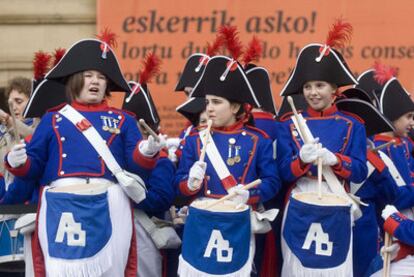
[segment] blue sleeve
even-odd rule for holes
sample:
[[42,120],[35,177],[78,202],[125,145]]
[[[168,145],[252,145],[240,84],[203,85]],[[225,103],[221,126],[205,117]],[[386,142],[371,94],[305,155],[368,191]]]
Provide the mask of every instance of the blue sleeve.
[[401,241],[412,246],[414,246],[414,221],[406,219],[407,220],[402,221],[394,233],[394,237],[395,237]]
[[398,210],[402,210],[414,207],[414,186],[410,185],[406,185],[404,186],[398,187],[398,196],[394,203],[393,204]]
[[305,165],[300,162],[298,150],[291,136],[288,123],[278,122],[276,125],[277,131],[276,154],[276,159],[281,180],[286,183],[293,183],[307,171],[311,167]]
[[33,180],[38,180],[42,177],[49,155],[49,148],[51,144],[54,133],[52,124],[52,120],[53,114],[48,112],[42,119],[35,131],[32,138],[30,142],[27,146],[27,152],[29,165],[28,171],[21,177],[26,180],[30,179]]
[[[177,171],[174,182],[174,186],[176,189],[177,195],[182,196],[189,196],[189,192],[187,188],[188,175],[190,170],[193,165],[198,159],[196,140],[196,137],[192,136],[187,136],[183,144],[182,154]],[[197,191],[193,193],[194,195]]]
[[137,174],[146,181],[151,174],[151,170],[144,168],[138,164],[134,158],[137,152],[138,142],[142,140],[142,136],[137,126],[136,120],[129,115],[125,115],[125,119],[124,128],[121,133],[124,146],[124,159],[126,162],[126,170],[130,171]]
[[[0,199],[0,204],[22,204],[28,201],[32,201],[33,194],[37,192],[36,187],[36,181],[26,181],[20,178],[15,177],[14,181],[8,186],[8,189]],[[2,182],[2,186],[4,186],[4,178]]]
[[151,174],[147,183],[148,184],[146,198],[135,207],[144,211],[153,213],[158,212],[162,212],[168,210],[173,201],[175,197],[175,192],[173,184],[175,173],[175,167],[171,161],[167,158],[160,158],[157,163]]
[[259,198],[259,202],[264,202],[271,199],[277,194],[281,187],[281,182],[279,177],[277,165],[275,160],[273,157],[273,149],[272,144],[270,139],[265,139],[261,138],[259,141],[257,152],[256,166],[257,170],[257,177],[261,179],[262,183],[256,188],[250,190],[251,198],[258,194]]

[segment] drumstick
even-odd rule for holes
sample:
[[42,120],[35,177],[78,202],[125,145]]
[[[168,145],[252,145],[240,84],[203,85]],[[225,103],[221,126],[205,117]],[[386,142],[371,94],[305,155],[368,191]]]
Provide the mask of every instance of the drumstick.
[[207,122],[207,126],[204,138],[203,139],[203,146],[199,159],[199,161],[204,161],[207,145],[209,141],[210,134],[210,130],[213,122],[212,121],[210,118]]
[[387,147],[388,146],[395,143],[396,141],[393,139],[388,142],[380,145],[372,149],[372,151],[378,152],[380,150]]
[[310,141],[310,139],[302,126],[301,122],[302,120],[299,116],[299,115],[294,104],[293,98],[291,96],[287,96],[288,103],[289,103],[293,112],[297,122],[298,122],[299,130],[303,137],[304,141],[304,143],[309,143]]
[[[389,277],[390,258],[390,253],[388,252],[384,252],[383,263],[383,277]],[[390,246],[392,242],[391,237],[389,233],[385,232],[384,245],[384,247],[388,247]]]
[[[322,158],[319,157],[317,160],[317,164],[318,184],[318,198],[321,199],[322,199]],[[318,149],[321,149],[321,145],[322,144],[318,143]]]
[[17,145],[20,141],[20,138],[17,125],[17,120],[15,114],[13,110],[14,110],[14,105],[12,100],[9,100],[8,102],[10,113],[12,118],[12,122],[14,137],[15,142]]
[[139,124],[152,136],[153,136],[156,142],[159,142],[159,138],[157,134],[148,126],[144,119],[140,118],[142,119],[139,119]]
[[[214,207],[214,206],[232,198],[233,197],[237,195],[236,193],[231,193],[215,201],[206,207],[206,209],[208,209]],[[246,190],[247,190],[252,188],[262,183],[261,179],[258,179],[240,188]]]

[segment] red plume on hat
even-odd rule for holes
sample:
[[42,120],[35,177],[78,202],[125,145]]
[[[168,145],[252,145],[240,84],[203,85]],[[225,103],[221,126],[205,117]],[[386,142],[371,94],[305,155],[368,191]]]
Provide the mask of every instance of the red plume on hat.
[[346,44],[350,42],[352,34],[353,28],[351,24],[345,21],[341,18],[335,20],[328,34],[325,44],[325,46],[320,48],[320,55],[316,59],[317,62],[320,62],[323,56],[329,55],[329,48],[343,48]]
[[341,48],[345,47],[346,44],[350,42],[352,36],[353,28],[351,24],[345,21],[341,18],[339,18],[334,22],[328,34],[325,44],[331,47],[336,48]]
[[249,43],[248,46],[247,46],[242,59],[244,66],[248,66],[246,65],[253,61],[259,61],[260,57],[262,53],[262,45],[260,40],[255,36],[254,35],[252,39]]
[[237,26],[232,26],[224,25],[219,28],[219,34],[222,38],[225,45],[229,52],[231,57],[235,60],[236,60],[241,56],[242,52],[242,44],[238,36]]
[[55,51],[53,55],[54,56],[53,63],[53,67],[57,65],[64,55],[66,51],[66,49],[62,48],[59,48],[55,49]]
[[102,30],[100,34],[95,36],[102,41],[109,45],[112,48],[116,48],[117,46],[116,37],[118,36],[113,32],[107,27],[103,30]]
[[42,51],[35,52],[35,56],[33,60],[34,74],[34,79],[37,80],[44,78],[45,75],[49,68],[50,61],[51,59],[51,55],[47,53]]
[[143,62],[143,69],[140,73],[140,81],[139,79],[140,84],[144,84],[149,82],[153,76],[159,74],[161,67],[162,60],[155,54],[151,52],[151,53],[148,54]]
[[374,78],[378,84],[383,85],[392,78],[396,76],[397,74],[397,68],[383,64],[378,61],[377,60],[374,64]]
[[144,68],[140,71],[139,76],[140,76],[139,83],[135,85],[132,89],[132,91],[125,101],[126,103],[130,102],[131,99],[133,95],[138,93],[142,90],[142,85],[147,84],[155,75],[159,74],[161,67],[162,60],[155,54],[151,52],[146,56],[146,57],[142,63]]
[[211,45],[208,41],[207,44],[207,49],[206,54],[211,57],[212,56],[216,55],[217,53],[223,45],[224,41],[224,37],[219,34],[217,34],[215,39],[213,43]]
[[102,59],[106,59],[106,53],[109,51],[108,46],[114,49],[117,45],[116,38],[116,34],[106,27],[100,34],[96,36],[97,38],[103,42],[105,42],[101,44],[102,56],[101,54]]

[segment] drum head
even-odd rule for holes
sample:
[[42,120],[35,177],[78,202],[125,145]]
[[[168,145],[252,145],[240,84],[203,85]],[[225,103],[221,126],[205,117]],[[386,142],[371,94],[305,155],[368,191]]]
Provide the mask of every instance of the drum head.
[[214,207],[208,208],[208,207],[215,202],[219,200],[211,198],[202,198],[196,200],[191,203],[191,207],[192,206],[199,209],[208,210],[214,212],[238,212],[247,210],[250,207],[247,205],[240,205],[240,208],[235,202],[231,201],[225,201],[216,205],[212,206]]
[[75,184],[53,187],[52,187],[48,190],[51,192],[55,192],[68,193],[84,195],[95,195],[103,193],[107,191],[108,185],[108,184],[87,183],[89,184]]
[[326,206],[350,206],[351,204],[347,199],[341,196],[330,193],[322,193],[322,197],[320,199],[317,192],[299,192],[293,194],[292,197],[299,201],[309,204],[315,205]]

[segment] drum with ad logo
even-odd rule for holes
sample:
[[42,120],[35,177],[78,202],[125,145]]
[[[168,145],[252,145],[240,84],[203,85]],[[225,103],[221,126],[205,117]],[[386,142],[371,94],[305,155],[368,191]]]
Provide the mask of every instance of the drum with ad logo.
[[202,199],[194,201],[189,208],[189,213],[185,224],[183,237],[182,252],[180,256],[178,273],[180,277],[191,276],[250,276],[254,252],[254,238],[251,231],[250,214],[250,206],[244,205],[240,208],[230,201],[226,201],[207,210],[206,207],[215,200]]
[[318,199],[318,194],[314,192],[300,192],[292,194],[287,207],[282,228],[282,250],[284,259],[282,276],[352,276],[352,225],[351,204],[345,198],[332,194],[326,193],[322,194],[322,198]]

